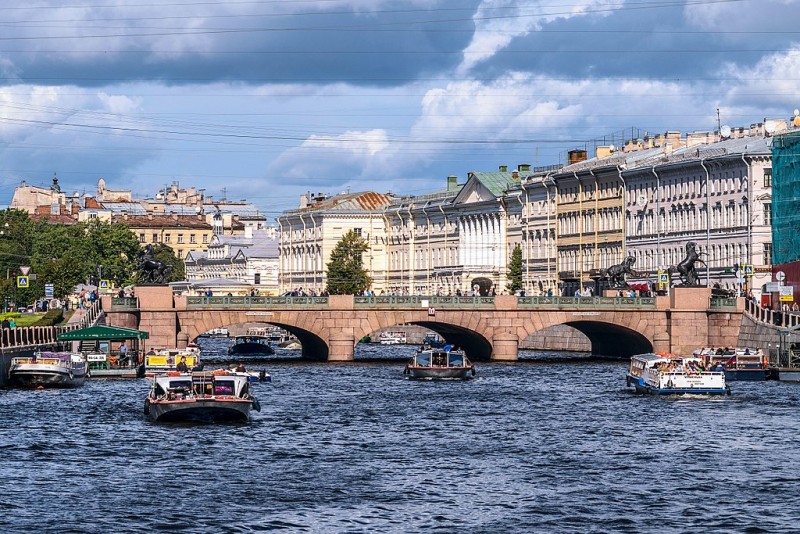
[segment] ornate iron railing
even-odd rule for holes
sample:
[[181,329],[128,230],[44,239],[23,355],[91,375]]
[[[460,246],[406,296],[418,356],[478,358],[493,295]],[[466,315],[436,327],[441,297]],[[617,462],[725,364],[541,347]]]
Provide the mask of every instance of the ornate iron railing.
[[319,306],[328,304],[328,297],[319,297],[303,296],[299,297],[281,296],[191,296],[187,298],[187,308],[223,307],[246,308],[261,308],[273,306]]
[[537,296],[527,296],[525,297],[518,297],[518,305],[523,308],[531,307],[534,308],[573,308],[614,309],[655,309],[656,305],[656,297],[601,297],[599,296],[587,297]]
[[401,296],[381,295],[379,296],[358,296],[354,297],[354,305],[358,307],[368,307],[372,308],[389,307],[424,307],[424,306],[441,308],[454,307],[494,307],[494,297],[471,296],[433,296],[413,295]]
[[726,297],[710,297],[709,309],[736,309],[737,305],[737,298],[735,297],[730,298]]

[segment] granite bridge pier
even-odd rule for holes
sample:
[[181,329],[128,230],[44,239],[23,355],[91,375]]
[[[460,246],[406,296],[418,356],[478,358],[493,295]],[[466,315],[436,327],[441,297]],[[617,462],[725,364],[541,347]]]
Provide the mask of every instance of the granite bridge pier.
[[522,297],[501,295],[496,297],[388,296],[273,297],[265,296],[179,296],[166,286],[137,286],[133,298],[102,297],[107,324],[144,330],[150,333],[150,345],[156,347],[182,347],[212,328],[255,322],[278,326],[294,334],[301,341],[303,358],[325,361],[349,361],[353,359],[355,346],[362,337],[381,329],[403,324],[419,325],[436,332],[449,342],[464,348],[473,360],[516,361],[519,343],[532,334],[555,325],[568,325],[587,335],[595,354],[626,356],[649,351],[685,353],[702,346],[736,346],[745,306],[742,298],[713,298],[707,288],[673,288],[669,296],[647,297]]

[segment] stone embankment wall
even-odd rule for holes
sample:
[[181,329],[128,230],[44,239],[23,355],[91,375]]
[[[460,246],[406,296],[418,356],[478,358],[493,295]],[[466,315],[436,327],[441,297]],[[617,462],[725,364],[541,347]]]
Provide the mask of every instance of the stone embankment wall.
[[[765,322],[759,321],[747,314],[743,314],[738,342],[738,346],[759,348],[763,350],[765,354],[770,352],[770,349],[776,350],[780,343],[780,328],[776,325]],[[800,335],[796,333],[787,336],[787,343],[800,342]]]

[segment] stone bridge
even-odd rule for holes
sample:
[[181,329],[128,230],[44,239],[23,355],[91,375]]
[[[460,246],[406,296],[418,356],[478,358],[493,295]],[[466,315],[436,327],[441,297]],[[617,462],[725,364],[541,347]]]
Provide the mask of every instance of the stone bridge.
[[705,288],[673,288],[671,295],[647,298],[613,297],[450,297],[398,296],[357,297],[349,296],[311,297],[173,296],[171,288],[162,286],[137,286],[134,298],[104,297],[103,307],[109,324],[149,331],[151,347],[181,347],[212,328],[256,322],[278,326],[294,334],[302,344],[303,357],[316,360],[348,361],[353,359],[355,345],[363,337],[381,329],[403,324],[415,324],[435,331],[450,343],[464,348],[472,360],[516,361],[519,343],[533,333],[554,325],[564,324],[577,329],[588,337],[594,354],[626,356],[649,351],[685,353],[702,346],[736,346],[744,307],[744,300],[711,298],[710,290]]

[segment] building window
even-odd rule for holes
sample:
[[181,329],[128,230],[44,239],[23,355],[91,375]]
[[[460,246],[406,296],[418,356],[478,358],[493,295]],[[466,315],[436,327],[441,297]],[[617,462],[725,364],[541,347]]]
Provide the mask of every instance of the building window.
[[153,243],[157,243],[158,241],[158,235],[157,233],[153,233],[152,236],[152,241]]
[[203,244],[207,244],[208,242],[208,234],[203,234],[202,237],[202,242]]
[[763,248],[763,265],[772,265],[772,260],[771,256],[772,254],[772,243],[764,243]]
[[764,223],[766,225],[771,225],[772,219],[772,214],[771,203],[766,203],[763,205]]
[[184,238],[183,234],[178,234],[177,239],[177,243],[179,244],[183,244],[184,242]]
[[254,276],[254,284],[256,285],[260,285],[261,283],[261,274],[259,273],[255,273]]
[[354,235],[361,236],[362,234],[362,229],[360,228],[354,228],[353,231],[356,234]]
[[771,187],[772,183],[772,168],[765,168],[764,171],[764,181],[763,183],[764,187]]
[[164,243],[170,243],[171,241],[171,235],[167,233],[164,237]]
[[144,243],[146,238],[144,233],[140,233],[139,236],[139,241],[140,243]]
[[195,244],[196,242],[196,235],[194,234],[190,234],[190,244]]

